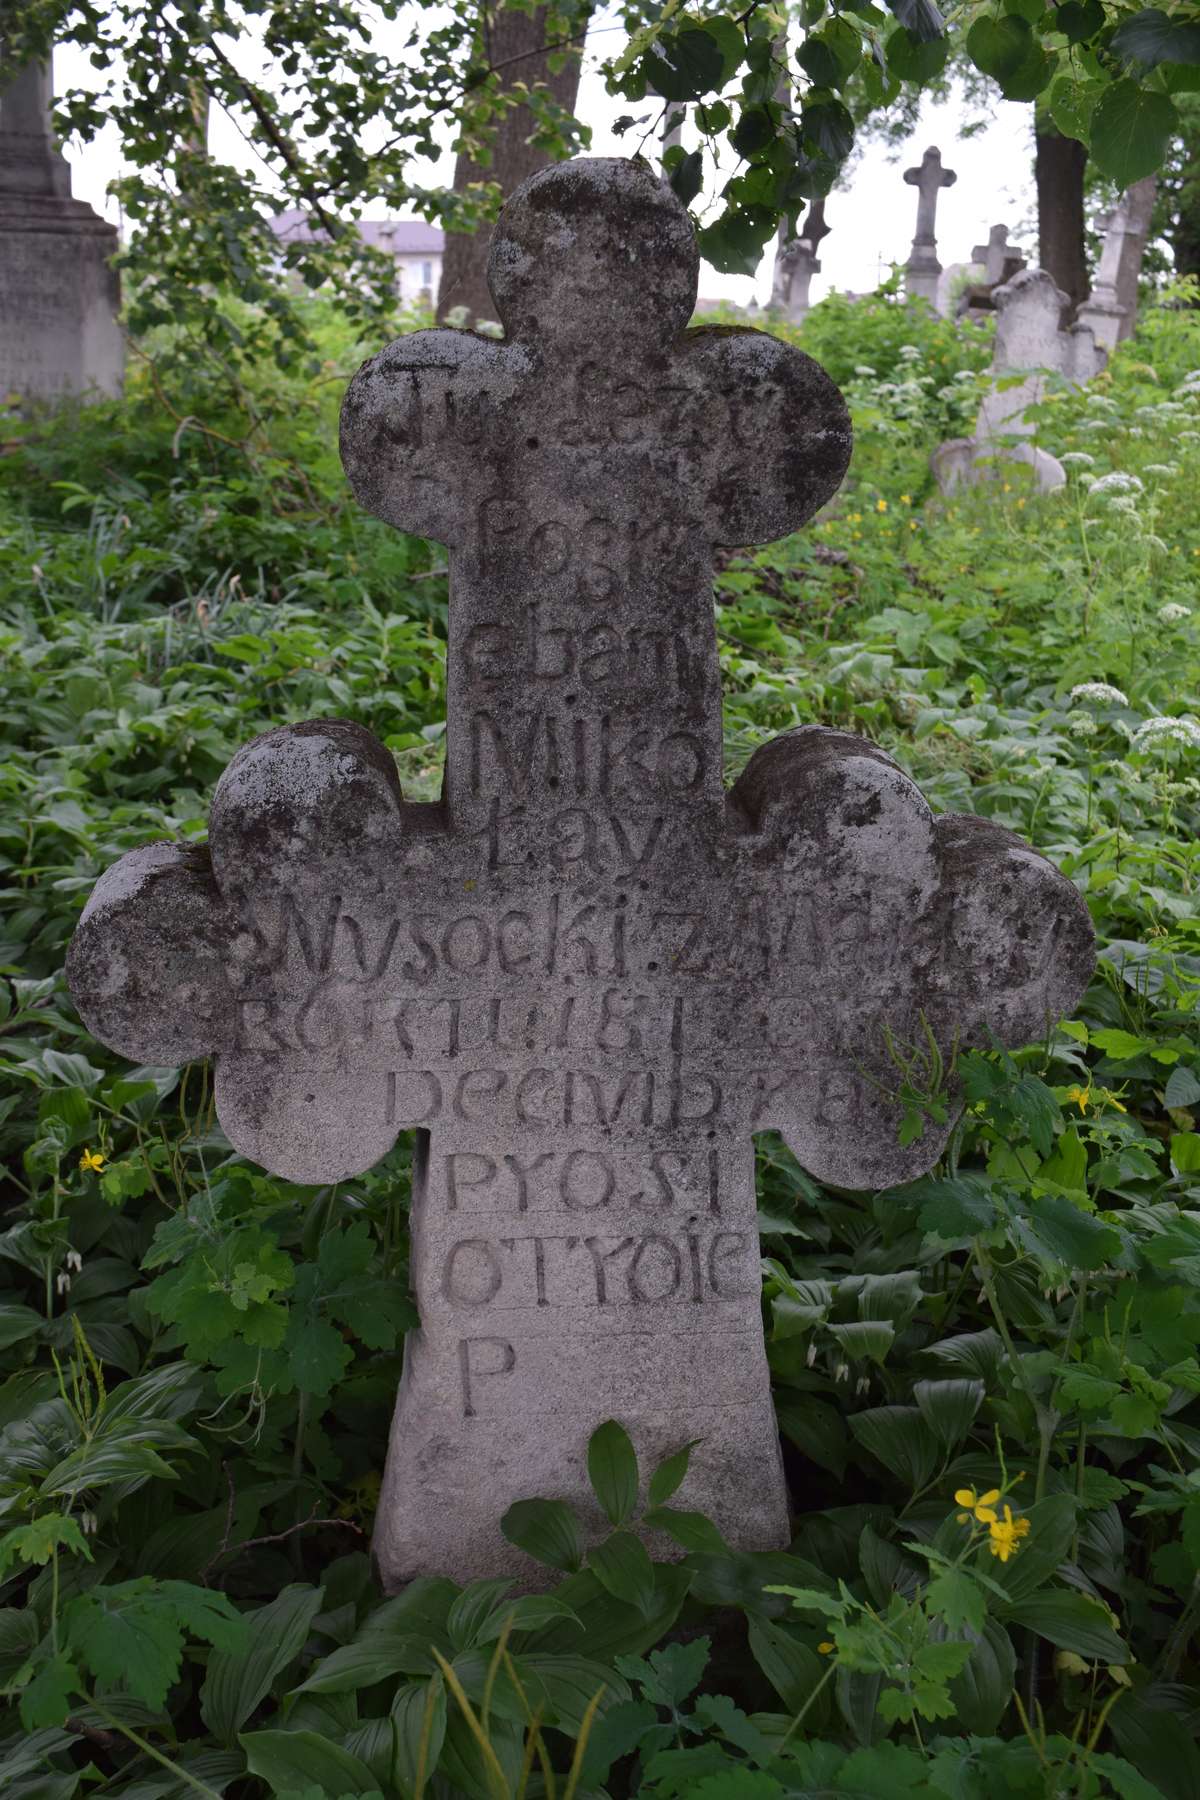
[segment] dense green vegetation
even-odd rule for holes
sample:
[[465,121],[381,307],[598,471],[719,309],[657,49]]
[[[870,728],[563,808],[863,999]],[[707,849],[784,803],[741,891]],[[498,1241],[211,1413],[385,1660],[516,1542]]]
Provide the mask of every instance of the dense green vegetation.
[[[338,1189],[295,1189],[232,1156],[214,1121],[206,1070],[128,1069],[82,1032],[61,978],[64,949],[91,883],[124,850],[158,836],[202,838],[212,786],[233,751],[257,730],[323,713],[359,720],[392,747],[409,794],[432,796],[439,781],[446,587],[442,553],[359,514],[336,467],[334,410],[355,353],[312,311],[330,364],[308,388],[265,373],[235,415],[211,417],[205,396],[136,371],[127,402],[54,421],[0,421],[0,639],[5,675],[0,982],[0,1131],[8,1173],[0,1253],[0,1787],[10,1800],[203,1795],[561,1796],[1080,1797],[1193,1800],[1200,1787],[1200,1070],[1200,722],[1200,317],[1169,294],[1090,389],[1044,402],[1040,440],[1071,468],[1067,490],[1043,499],[1010,474],[948,503],[930,488],[928,452],[972,419],[989,344],[887,294],[817,307],[800,339],[846,388],[858,433],[852,474],[828,513],[796,539],[724,561],[717,593],[731,771],[765,735],[810,720],[866,733],[901,759],[937,807],[975,810],[1023,832],[1087,893],[1104,951],[1086,1002],[1041,1045],[959,1059],[968,1110],[938,1171],[905,1189],[868,1196],[819,1189],[775,1139],[760,1143],[765,1320],[797,1524],[790,1553],[734,1555],[704,1519],[674,1514],[682,1561],[653,1566],[625,1530],[634,1485],[623,1433],[606,1429],[592,1462],[613,1537],[590,1545],[560,1505],[526,1506],[507,1526],[554,1570],[548,1596],[513,1601],[498,1582],[426,1581],[382,1602],[366,1552],[405,1328],[409,1147]],[[680,1468],[653,1477],[648,1501],[669,1507]]]

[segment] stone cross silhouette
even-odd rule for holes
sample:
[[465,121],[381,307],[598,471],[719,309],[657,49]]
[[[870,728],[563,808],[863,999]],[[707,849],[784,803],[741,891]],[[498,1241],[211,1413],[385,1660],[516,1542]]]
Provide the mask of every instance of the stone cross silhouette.
[[942,268],[936,253],[936,213],[938,196],[941,189],[953,185],[957,179],[956,172],[942,168],[939,148],[930,146],[925,152],[920,164],[904,172],[904,182],[918,188],[918,204],[916,229],[906,270],[906,287],[908,291],[932,301],[936,292],[936,279]]
[[1091,968],[1091,934],[1083,902],[1050,865],[1006,832],[973,817],[935,817],[898,765],[861,738],[808,726],[765,744],[726,792],[712,582],[714,548],[770,540],[800,525],[835,491],[850,456],[849,424],[838,391],[810,359],[764,333],[723,327],[688,330],[699,261],[687,212],[642,163],[584,159],[536,173],[506,204],[493,237],[488,273],[505,340],[443,330],[406,335],[360,369],[343,404],[342,457],[358,497],[387,521],[448,546],[451,575],[446,784],[440,805],[405,803],[389,753],[355,724],[314,722],[272,731],[240,751],[216,788],[208,851],[157,843],[127,855],[96,887],[70,953],[71,988],[91,1029],[126,1054],[156,1064],[215,1054],[217,1110],[236,1148],[292,1180],[330,1183],[369,1168],[408,1126],[418,1127],[411,1257],[422,1322],[408,1344],[374,1547],[388,1586],[424,1572],[537,1574],[498,1530],[513,1499],[557,1493],[586,1508],[585,1445],[602,1419],[622,1419],[646,1463],[698,1439],[679,1505],[708,1512],[735,1546],[783,1545],[789,1522],[761,1328],[752,1134],[775,1127],[817,1178],[853,1189],[893,1184],[930,1168],[949,1129],[931,1120],[917,1143],[899,1143],[905,1070],[917,1086],[957,1042],[1024,1041],[1075,1000]]

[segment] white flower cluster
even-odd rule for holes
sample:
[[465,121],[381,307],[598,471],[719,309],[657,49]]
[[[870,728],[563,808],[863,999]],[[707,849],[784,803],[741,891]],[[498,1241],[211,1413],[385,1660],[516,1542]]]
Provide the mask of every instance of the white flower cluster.
[[1135,495],[1144,492],[1143,484],[1137,476],[1123,471],[1113,471],[1095,480],[1090,489],[1092,495]]
[[1078,451],[1070,451],[1062,454],[1058,459],[1065,467],[1092,468],[1095,463],[1095,458],[1086,452]]
[[1127,696],[1118,688],[1108,683],[1097,681],[1079,684],[1072,688],[1069,698],[1073,702],[1079,702],[1128,706]]
[[1164,743],[1177,742],[1190,749],[1200,749],[1200,721],[1189,715],[1176,717],[1168,716],[1153,716],[1143,721],[1134,732],[1132,742],[1134,750],[1150,749]]
[[1179,623],[1191,616],[1191,609],[1177,602],[1169,602],[1159,608],[1157,616],[1162,623],[1169,625]]
[[1095,720],[1088,714],[1084,712],[1074,712],[1068,716],[1067,725],[1072,735],[1078,738],[1089,738],[1095,735],[1098,728]]
[[1148,463],[1143,466],[1143,474],[1169,478],[1178,473],[1178,465],[1171,463]]

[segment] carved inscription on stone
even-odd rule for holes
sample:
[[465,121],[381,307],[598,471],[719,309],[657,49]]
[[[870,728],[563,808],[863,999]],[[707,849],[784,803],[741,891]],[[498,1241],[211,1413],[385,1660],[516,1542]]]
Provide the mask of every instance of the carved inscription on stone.
[[841,397],[808,358],[756,332],[687,329],[698,265],[690,225],[671,193],[638,165],[598,160],[547,169],[508,201],[493,242],[491,276],[504,342],[447,331],[409,335],[362,368],[344,402],[342,455],[358,496],[384,519],[447,544],[451,561],[446,792],[438,807],[405,803],[388,753],[359,727],[316,722],[271,733],[243,749],[218,784],[208,853],[155,844],[124,859],[96,888],[71,955],[72,989],[94,1030],[133,1057],[159,1063],[215,1054],[218,1114],[238,1149],[300,1182],[332,1182],[365,1170],[416,1128],[411,1260],[423,1323],[408,1344],[375,1549],[389,1585],[424,1572],[534,1574],[496,1530],[508,1502],[535,1493],[563,1494],[586,1506],[585,1445],[596,1423],[620,1416],[647,1461],[698,1439],[680,1505],[708,1512],[735,1545],[786,1543],[787,1511],[760,1324],[753,1134],[777,1128],[813,1175],[846,1188],[891,1185],[931,1166],[947,1128],[900,1145],[902,1070],[930,1044],[1027,1039],[1074,999],[1090,968],[1090,930],[1075,890],[1017,840],[975,818],[937,819],[895,763],[863,740],[810,726],[764,745],[726,793],[711,578],[714,547],[769,540],[799,526],[836,488],[850,449]]

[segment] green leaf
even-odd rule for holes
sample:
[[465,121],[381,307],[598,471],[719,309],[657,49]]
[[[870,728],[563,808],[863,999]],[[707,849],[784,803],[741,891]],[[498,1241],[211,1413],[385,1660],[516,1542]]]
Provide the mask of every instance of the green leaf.
[[728,207],[715,223],[700,230],[697,235],[701,255],[720,273],[755,274],[765,246],[775,229],[775,214],[766,207],[749,210],[736,207]]
[[426,1780],[437,1765],[446,1734],[447,1706],[443,1681],[439,1672],[430,1681],[401,1688],[392,1704],[391,1715],[394,1726],[394,1772],[398,1785],[407,1793],[416,1790],[419,1772],[423,1770]]
[[952,1242],[967,1239],[993,1229],[998,1216],[989,1188],[982,1180],[968,1176],[948,1178],[927,1178],[911,1185],[904,1191],[906,1196],[920,1203],[918,1221],[922,1230]]
[[1012,100],[1033,100],[1048,83],[1053,72],[1054,62],[1043,50],[1026,19],[1010,14],[998,19],[986,16],[975,19],[966,36],[966,50],[977,68],[997,81],[1006,98]]
[[700,1637],[686,1644],[671,1643],[653,1651],[648,1659],[626,1656],[616,1657],[616,1667],[628,1680],[640,1683],[647,1698],[667,1710],[676,1711],[698,1686],[708,1662],[712,1647],[710,1638]]
[[827,1667],[816,1653],[775,1622],[753,1615],[748,1619],[748,1636],[750,1649],[764,1675],[774,1688],[788,1711],[794,1714],[804,1706],[824,1676]]
[[587,1560],[596,1577],[613,1596],[635,1606],[644,1613],[648,1612],[654,1600],[654,1570],[647,1550],[639,1539],[628,1531],[617,1531],[601,1543],[589,1550]]
[[714,33],[697,26],[688,26],[679,31],[662,33],[643,60],[643,71],[654,91],[667,101],[680,102],[703,99],[707,94],[719,92],[724,83],[725,57],[720,43]]
[[85,1691],[78,1672],[66,1654],[59,1653],[40,1665],[32,1680],[23,1689],[20,1700],[20,1714],[23,1727],[30,1732],[49,1727],[62,1727],[72,1709],[72,1699]]
[[1107,1610],[1100,1603],[1081,1593],[1056,1590],[1031,1595],[1007,1605],[1003,1611],[1006,1622],[1025,1626],[1060,1648],[1074,1652],[1089,1661],[1123,1665],[1130,1660],[1130,1652],[1124,1641],[1111,1626]]
[[905,27],[921,42],[931,41],[941,35],[945,28],[943,18],[933,0],[888,0],[890,9],[901,25]]
[[77,1551],[90,1561],[92,1552],[75,1519],[68,1515],[55,1513],[43,1515],[24,1526],[15,1527],[0,1537],[0,1580],[7,1574],[10,1564],[15,1560],[44,1566],[57,1549],[64,1547]]
[[561,1500],[531,1499],[516,1502],[508,1508],[501,1520],[501,1532],[507,1540],[541,1563],[571,1573],[579,1569],[582,1562],[583,1548],[578,1519],[570,1507]]
[[5,1349],[37,1332],[46,1322],[43,1315],[24,1305],[15,1303],[0,1303],[0,1350]]
[[1173,1069],[1167,1081],[1164,1091],[1164,1103],[1168,1109],[1188,1108],[1200,1101],[1200,1081],[1190,1067],[1180,1065]]
[[1120,1252],[1121,1238],[1117,1231],[1083,1210],[1063,1195],[1044,1194],[1031,1206],[1014,1215],[1013,1227],[1016,1238],[1024,1248],[1048,1265],[1064,1265],[1071,1269],[1097,1270],[1112,1260]]
[[885,49],[888,71],[898,80],[923,85],[940,73],[948,59],[949,41],[944,35],[923,41],[905,26],[896,26],[887,37]]
[[965,1629],[977,1633],[982,1630],[986,1615],[986,1598],[983,1590],[967,1572],[959,1568],[949,1568],[933,1578],[926,1591],[926,1603],[929,1611],[944,1620],[948,1629],[954,1631]]
[[1181,1175],[1200,1173],[1200,1133],[1190,1132],[1173,1134],[1170,1141],[1171,1161],[1176,1172]]
[[776,1413],[780,1431],[805,1455],[841,1479],[845,1470],[848,1442],[846,1426],[842,1415],[833,1405],[813,1395],[781,1389],[776,1391]]
[[264,1730],[241,1734],[238,1740],[245,1752],[249,1772],[266,1782],[276,1795],[295,1790],[303,1791],[314,1783],[327,1795],[336,1797],[378,1795],[379,1785],[366,1763],[313,1730]]
[[1179,113],[1166,95],[1142,88],[1132,80],[1124,78],[1114,82],[1100,98],[1092,118],[1091,157],[1098,169],[1123,188],[1161,168],[1171,138],[1179,129]]
[[224,1744],[233,1745],[240,1728],[266,1696],[277,1677],[300,1655],[313,1618],[321,1611],[325,1590],[292,1584],[267,1605],[246,1616],[249,1629],[245,1645],[234,1651],[219,1650],[211,1656],[201,1694],[201,1715],[208,1729]]
[[1054,20],[1056,28],[1065,34],[1070,44],[1086,42],[1093,38],[1105,25],[1105,12],[1100,0],[1066,0],[1055,9]]
[[684,1551],[718,1554],[726,1551],[728,1547],[716,1525],[704,1514],[694,1511],[684,1511],[664,1506],[648,1509],[643,1521],[646,1526],[666,1532]]
[[197,1636],[228,1651],[246,1642],[245,1623],[225,1595],[177,1581],[154,1582],[148,1576],[111,1587],[96,1586],[70,1603],[65,1614],[70,1646],[100,1682],[121,1686],[155,1710],[163,1708],[170,1687],[179,1677],[183,1646],[187,1636]]
[[490,1617],[483,1622],[475,1632],[471,1642],[477,1647],[496,1641],[501,1635],[506,1625],[512,1635],[539,1629],[548,1624],[564,1620],[573,1623],[582,1631],[582,1622],[572,1608],[554,1594],[520,1596],[497,1607]]
[[803,107],[801,118],[801,127],[804,137],[823,155],[835,163],[842,163],[849,155],[854,143],[855,129],[852,115],[841,101],[831,99]]
[[637,1750],[648,1732],[658,1724],[658,1711],[646,1700],[627,1700],[607,1708],[596,1718],[588,1738],[581,1779],[587,1788],[596,1788],[606,1781],[613,1763]]
[[661,1461],[650,1476],[648,1487],[648,1501],[651,1506],[660,1506],[677,1491],[686,1477],[692,1451],[701,1440],[697,1439],[690,1441],[681,1448]]
[[1149,70],[1163,63],[1182,64],[1200,64],[1200,25],[1194,19],[1172,18],[1158,7],[1144,9],[1121,24],[1109,41],[1109,50],[1127,64],[1140,64]]
[[1010,1704],[1016,1672],[1016,1659],[1009,1633],[994,1619],[989,1617],[984,1622],[965,1667],[948,1685],[960,1729],[986,1735],[995,1731]]
[[669,169],[669,180],[673,191],[683,205],[688,206],[700,194],[703,184],[703,152],[697,149],[683,154]]
[[852,1435],[890,1471],[915,1491],[928,1482],[940,1460],[938,1439],[915,1407],[885,1406],[865,1410],[850,1417],[848,1422]]
[[827,1329],[847,1357],[853,1360],[866,1358],[880,1364],[884,1362],[896,1335],[896,1327],[893,1321],[864,1319],[843,1324],[830,1324]]
[[589,1440],[587,1452],[588,1475],[594,1493],[611,1524],[619,1527],[632,1515],[637,1505],[638,1487],[638,1467],[636,1454],[627,1432],[617,1421],[609,1420],[599,1426]]
[[953,1451],[967,1434],[985,1398],[984,1382],[970,1378],[953,1378],[941,1380],[925,1380],[915,1384],[913,1393],[922,1417],[945,1449]]

